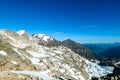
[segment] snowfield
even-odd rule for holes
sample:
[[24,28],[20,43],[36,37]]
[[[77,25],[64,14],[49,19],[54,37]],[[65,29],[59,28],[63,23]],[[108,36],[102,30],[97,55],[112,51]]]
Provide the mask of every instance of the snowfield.
[[34,64],[39,64],[39,61],[41,61],[37,58],[30,58],[30,59],[33,65]]
[[112,70],[104,68],[98,65],[97,63],[89,62],[89,65],[86,69],[86,71],[89,75],[91,80],[91,77],[94,77],[92,76],[97,77],[101,77],[106,75],[110,73],[112,73],[113,69],[114,68],[110,69]]
[[49,70],[45,71],[39,71],[41,72],[33,71],[24,70],[22,71],[16,71],[12,70],[11,72],[13,73],[20,74],[25,74],[39,77],[43,78],[43,80],[58,80],[54,78],[49,76],[48,76],[47,72],[48,74]]
[[34,37],[37,37],[39,40],[47,42],[50,41],[54,41],[53,37],[49,36],[45,34],[35,34]]
[[23,35],[25,32],[25,30],[21,30],[17,32],[19,35]]
[[4,56],[7,56],[7,52],[3,51],[0,51],[0,54]]
[[14,61],[10,61],[12,62],[11,63],[16,64],[18,63]]

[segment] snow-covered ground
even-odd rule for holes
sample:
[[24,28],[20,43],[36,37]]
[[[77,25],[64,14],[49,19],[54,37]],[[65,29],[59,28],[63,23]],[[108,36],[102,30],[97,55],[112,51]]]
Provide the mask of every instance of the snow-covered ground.
[[102,67],[97,64],[98,63],[89,62],[89,65],[87,69],[86,70],[87,73],[89,74],[90,78],[94,76],[95,77],[99,77],[104,76],[110,73],[112,73],[112,72],[114,68],[110,67],[104,67],[106,66]]
[[18,63],[14,61],[10,61],[12,62],[11,63],[16,64]]
[[20,36],[21,35],[25,33],[25,30],[21,30],[17,32]]
[[109,66],[102,66],[100,67],[108,71],[112,72],[114,68],[115,67]]
[[39,71],[41,72],[33,71],[24,70],[22,71],[16,71],[12,70],[11,72],[13,73],[20,74],[25,74],[39,77],[43,78],[45,80],[58,80],[54,78],[49,76],[48,76],[47,72],[48,74],[49,70],[45,71]]
[[53,37],[49,36],[45,34],[35,34],[34,37],[36,37],[42,41],[46,41],[44,42],[50,41],[54,41]]
[[30,59],[33,65],[34,64],[39,64],[39,61],[41,61],[37,58],[30,58]]
[[3,51],[0,51],[0,54],[6,56],[7,56],[7,52]]

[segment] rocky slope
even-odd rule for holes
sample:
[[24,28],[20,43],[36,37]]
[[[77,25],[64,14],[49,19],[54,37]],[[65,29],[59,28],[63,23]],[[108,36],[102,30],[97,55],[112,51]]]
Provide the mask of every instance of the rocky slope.
[[70,39],[66,39],[68,40],[64,40],[62,43],[62,45],[63,45],[69,48],[76,53],[85,58],[90,60],[91,59],[96,59],[97,56],[90,51],[90,50],[83,46],[79,43],[76,42]]
[[84,48],[81,44],[74,41],[70,39],[65,40],[61,42],[57,40],[50,36],[43,34],[33,34],[35,35],[31,35],[39,40],[39,44],[42,45],[51,47],[56,46],[64,46],[71,49],[72,51],[76,53],[85,58],[90,60],[91,59],[97,59],[97,56],[90,51],[90,50],[85,47]]
[[56,39],[51,36],[49,36],[45,34],[33,34],[32,36],[37,39],[38,39],[39,43],[39,45],[47,46],[50,47],[57,46],[61,45],[61,42],[56,40]]
[[[55,40],[50,37],[46,37],[41,39],[40,36],[36,38],[36,36],[32,36],[27,33],[23,30],[16,33],[9,30],[0,30],[0,77],[1,75],[0,80],[90,80],[90,79],[93,75],[95,76],[99,76],[104,73],[102,71],[100,74],[94,75],[94,72],[101,71],[99,70],[105,71],[104,74],[104,75],[111,72],[107,71],[106,71],[98,66],[75,53],[70,49],[64,46],[45,46],[40,44],[41,41],[45,41],[43,42],[45,43],[50,40],[54,41]],[[95,71],[94,69],[95,67]]]

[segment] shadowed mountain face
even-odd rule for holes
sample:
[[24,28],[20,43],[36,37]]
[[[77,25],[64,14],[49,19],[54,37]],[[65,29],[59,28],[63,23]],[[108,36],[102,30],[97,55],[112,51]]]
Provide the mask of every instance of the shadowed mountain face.
[[96,57],[97,56],[90,51],[90,50],[83,46],[79,43],[76,42],[69,39],[68,39],[64,41],[63,40],[62,45],[63,45],[69,48],[73,51],[81,56],[82,56],[88,59],[95,59]]

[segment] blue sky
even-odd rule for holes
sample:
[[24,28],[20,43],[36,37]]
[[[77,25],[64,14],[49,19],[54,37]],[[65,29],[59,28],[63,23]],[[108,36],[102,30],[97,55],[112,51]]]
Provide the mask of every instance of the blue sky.
[[0,28],[3,29],[9,29],[15,31],[17,31],[23,29],[32,34],[37,33],[44,33],[53,36],[57,39],[60,40],[64,40],[68,38],[69,38],[81,43],[88,43],[106,42],[120,42],[120,0],[0,0]]

